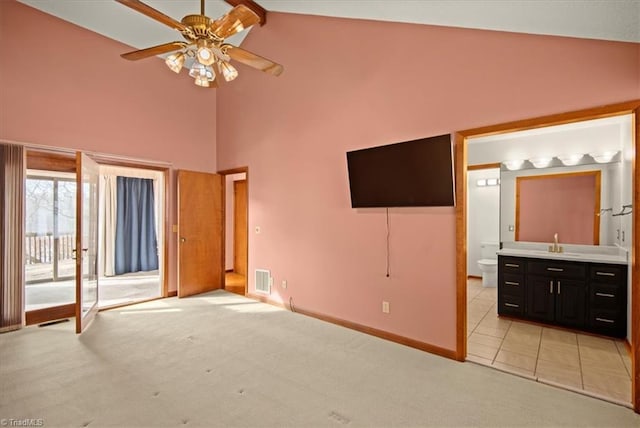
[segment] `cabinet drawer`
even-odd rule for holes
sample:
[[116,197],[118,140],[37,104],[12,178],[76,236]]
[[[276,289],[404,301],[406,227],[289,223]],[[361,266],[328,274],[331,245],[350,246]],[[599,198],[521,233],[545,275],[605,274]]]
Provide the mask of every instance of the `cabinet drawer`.
[[500,295],[498,305],[498,313],[501,315],[518,315],[522,316],[524,313],[524,309],[523,298],[518,296],[506,295]]
[[622,287],[614,284],[591,283],[589,287],[589,297],[590,307],[594,309],[617,310],[621,310],[625,304],[626,300],[626,287]]
[[607,283],[626,284],[627,276],[627,267],[624,265],[596,264],[592,264],[589,269],[590,273],[590,279],[600,283],[605,282]]
[[521,258],[517,258],[500,256],[499,259],[499,267],[501,272],[508,273],[515,273],[524,274],[525,270],[525,262]]
[[626,333],[626,317],[619,311],[592,310],[589,317],[589,324],[594,330],[623,337]]
[[499,293],[504,294],[515,296],[524,296],[524,276],[522,275],[512,274],[506,273],[500,276]]
[[530,260],[527,265],[527,270],[528,274],[551,276],[558,278],[569,278],[582,279],[586,277],[586,263],[570,263],[562,261],[558,262],[545,260]]

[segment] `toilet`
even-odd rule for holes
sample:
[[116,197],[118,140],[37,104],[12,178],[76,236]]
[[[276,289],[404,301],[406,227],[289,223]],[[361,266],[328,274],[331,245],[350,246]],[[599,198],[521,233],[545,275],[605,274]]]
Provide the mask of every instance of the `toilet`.
[[496,242],[481,242],[481,259],[477,261],[478,266],[482,273],[482,287],[497,287],[497,255],[496,253],[499,249],[499,244]]

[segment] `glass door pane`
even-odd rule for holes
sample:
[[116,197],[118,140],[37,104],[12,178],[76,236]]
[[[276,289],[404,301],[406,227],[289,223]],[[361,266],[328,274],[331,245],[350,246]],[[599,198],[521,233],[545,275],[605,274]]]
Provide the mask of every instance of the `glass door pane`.
[[76,190],[75,175],[48,171],[37,171],[29,170],[25,186],[26,205],[25,218],[25,275],[26,279],[25,294],[25,308],[27,312],[72,304],[75,302],[75,263],[72,258],[75,245],[75,214]]
[[82,153],[77,153],[77,170],[79,187],[77,193],[78,204],[76,230],[77,235],[76,286],[76,332],[81,333],[89,324],[97,312],[98,304],[98,272],[97,268],[98,254],[98,196],[99,168],[98,164]]

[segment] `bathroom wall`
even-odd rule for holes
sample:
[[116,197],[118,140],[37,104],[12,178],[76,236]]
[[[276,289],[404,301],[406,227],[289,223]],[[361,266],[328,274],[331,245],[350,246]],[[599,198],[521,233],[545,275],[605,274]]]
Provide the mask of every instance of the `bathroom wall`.
[[476,262],[481,258],[481,243],[486,241],[489,242],[499,242],[500,186],[487,186],[481,187],[477,186],[477,179],[499,178],[500,174],[500,169],[495,168],[491,169],[485,169],[468,171],[468,175],[467,200],[468,204],[467,229],[467,274],[473,276],[481,276],[481,272]]

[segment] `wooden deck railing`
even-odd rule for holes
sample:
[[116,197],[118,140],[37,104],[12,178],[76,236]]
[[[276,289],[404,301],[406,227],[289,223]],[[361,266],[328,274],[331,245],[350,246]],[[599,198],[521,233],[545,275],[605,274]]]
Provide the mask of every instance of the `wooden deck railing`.
[[[59,235],[57,239],[51,234],[42,235],[32,234],[27,234],[25,241],[25,261],[27,265],[46,263],[53,263],[57,252],[57,260],[60,261],[73,259],[73,249],[75,246],[75,234],[71,234]],[[56,247],[57,240],[57,249]]]

